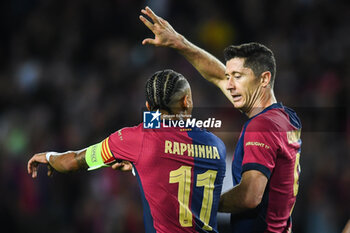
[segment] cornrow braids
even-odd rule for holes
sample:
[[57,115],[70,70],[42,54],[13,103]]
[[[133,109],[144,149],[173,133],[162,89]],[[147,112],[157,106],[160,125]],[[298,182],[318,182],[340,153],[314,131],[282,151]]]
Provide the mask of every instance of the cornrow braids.
[[146,99],[149,104],[151,112],[158,109],[162,109],[172,113],[171,106],[173,102],[179,100],[179,96],[183,97],[185,91],[189,86],[188,82],[181,74],[169,69],[165,70],[154,73],[147,81],[146,84]]

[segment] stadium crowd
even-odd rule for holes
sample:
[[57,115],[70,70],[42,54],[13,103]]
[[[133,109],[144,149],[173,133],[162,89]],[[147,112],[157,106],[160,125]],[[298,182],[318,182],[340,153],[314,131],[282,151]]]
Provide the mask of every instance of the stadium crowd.
[[[105,233],[114,232],[143,232],[141,199],[136,179],[132,174],[119,172],[109,169],[65,175],[57,174],[52,178],[46,177],[45,168],[35,181],[26,173],[26,162],[36,152],[48,150],[63,151],[97,143],[113,132],[123,127],[141,122],[144,103],[144,85],[147,78],[157,70],[171,68],[185,75],[191,83],[195,105],[202,107],[231,107],[230,103],[220,94],[210,95],[218,90],[208,83],[203,82],[193,67],[171,49],[160,49],[141,45],[141,40],[151,35],[138,19],[140,9],[147,4],[158,14],[165,17],[177,30],[191,41],[211,52],[223,61],[222,51],[227,45],[255,41],[265,44],[274,51],[277,62],[277,72],[275,90],[277,99],[297,111],[303,122],[300,189],[293,215],[293,231],[297,233],[325,232],[340,232],[350,217],[350,111],[349,107],[350,99],[350,5],[348,1],[312,0],[272,1],[245,0],[216,2],[195,0],[189,1],[156,0],[148,1],[78,0],[74,1],[14,0],[0,3],[0,24],[3,32],[0,48],[0,218],[11,227],[9,232],[81,232]],[[235,142],[231,138],[238,138],[240,122],[235,122],[236,114],[231,123],[237,125],[237,130],[216,132],[225,143],[231,161]],[[225,232],[227,222],[223,221],[218,225]]]

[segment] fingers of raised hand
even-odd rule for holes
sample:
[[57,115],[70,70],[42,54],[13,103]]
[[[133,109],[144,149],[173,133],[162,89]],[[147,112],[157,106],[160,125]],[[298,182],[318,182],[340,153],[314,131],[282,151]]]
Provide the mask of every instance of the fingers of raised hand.
[[164,28],[170,28],[168,27],[172,28],[172,27],[169,23],[169,22],[164,19],[160,17],[159,16],[160,20],[160,24],[163,25]]
[[144,11],[143,9],[142,12],[143,13],[151,18],[154,23],[160,23],[160,17],[158,16],[147,6]]
[[152,31],[153,31],[154,27],[154,25],[143,16],[141,14],[139,17],[142,22]]
[[156,43],[154,39],[147,38],[143,40],[142,43],[144,45],[148,44],[152,44],[156,45]]

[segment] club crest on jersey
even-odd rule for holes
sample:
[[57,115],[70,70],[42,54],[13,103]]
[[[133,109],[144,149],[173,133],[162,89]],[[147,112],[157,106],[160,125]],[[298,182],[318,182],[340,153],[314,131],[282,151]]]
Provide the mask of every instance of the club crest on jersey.
[[156,129],[160,128],[160,118],[161,114],[158,109],[157,111],[147,111],[143,112],[143,128],[146,129]]

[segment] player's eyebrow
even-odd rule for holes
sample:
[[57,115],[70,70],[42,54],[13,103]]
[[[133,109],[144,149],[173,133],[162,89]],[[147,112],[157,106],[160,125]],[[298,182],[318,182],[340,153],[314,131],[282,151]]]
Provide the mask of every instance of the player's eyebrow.
[[234,71],[230,72],[225,72],[225,76],[233,75],[237,74],[240,75],[244,74],[242,72]]

